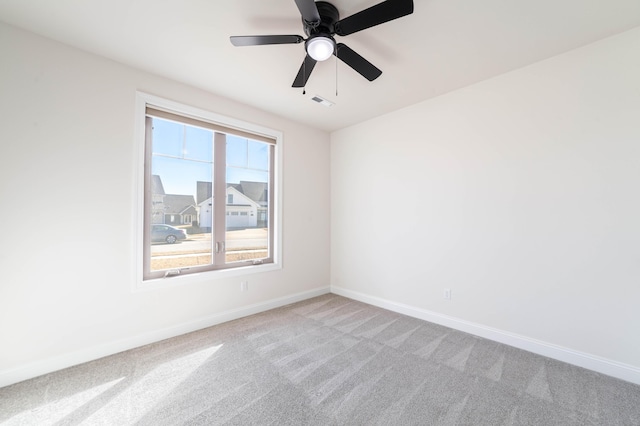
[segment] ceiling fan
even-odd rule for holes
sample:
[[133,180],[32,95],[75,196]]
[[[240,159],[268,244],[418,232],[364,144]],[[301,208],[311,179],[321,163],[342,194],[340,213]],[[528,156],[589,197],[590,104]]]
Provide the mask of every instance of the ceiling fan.
[[267,35],[245,36],[231,36],[230,41],[235,46],[248,46],[278,44],[297,44],[305,41],[306,56],[294,81],[292,87],[304,87],[313,69],[318,61],[323,61],[334,55],[371,82],[381,75],[382,71],[344,44],[335,42],[334,35],[345,36],[413,13],[413,0],[387,0],[359,12],[341,20],[337,8],[329,2],[309,0],[294,0],[302,17],[303,28],[307,38],[297,35]]

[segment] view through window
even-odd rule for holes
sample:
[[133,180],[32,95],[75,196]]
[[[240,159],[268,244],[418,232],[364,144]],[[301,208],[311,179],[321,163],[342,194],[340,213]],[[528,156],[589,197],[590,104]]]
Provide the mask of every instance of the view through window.
[[275,141],[265,137],[231,129],[215,124],[148,107],[146,116],[145,175],[145,199],[144,278],[148,279],[214,269],[223,269],[273,261],[272,247],[273,235],[273,166]]

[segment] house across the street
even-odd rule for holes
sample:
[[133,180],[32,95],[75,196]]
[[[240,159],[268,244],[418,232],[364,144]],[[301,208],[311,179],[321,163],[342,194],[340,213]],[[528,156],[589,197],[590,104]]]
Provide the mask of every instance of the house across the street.
[[[267,212],[268,200],[268,196],[267,183],[261,182],[242,181],[239,183],[227,185],[226,196],[226,229],[260,228],[267,226],[268,220]],[[206,229],[211,229],[212,211],[211,182],[198,182],[197,186],[198,200],[198,221],[201,228]]]
[[166,194],[164,197],[164,223],[172,225],[191,225],[197,218],[197,213],[195,200],[192,195]]

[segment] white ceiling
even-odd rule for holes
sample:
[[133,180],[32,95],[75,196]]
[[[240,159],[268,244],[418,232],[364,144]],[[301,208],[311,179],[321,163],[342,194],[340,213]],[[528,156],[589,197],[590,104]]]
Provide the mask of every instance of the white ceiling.
[[[336,60],[317,64],[308,82],[306,95],[290,86],[304,58],[304,44],[248,47],[233,47],[229,41],[229,35],[282,34],[304,35],[298,10],[293,0],[0,0],[0,20],[93,53],[227,97],[327,131],[333,131],[524,66],[640,25],[640,0],[415,0],[414,14],[344,37],[336,37],[337,41],[345,43],[383,71],[382,77],[370,83],[340,61],[337,65],[337,97],[336,92]],[[332,0],[344,17],[376,4],[378,0]],[[335,102],[333,107],[327,108],[309,100],[316,94]]]

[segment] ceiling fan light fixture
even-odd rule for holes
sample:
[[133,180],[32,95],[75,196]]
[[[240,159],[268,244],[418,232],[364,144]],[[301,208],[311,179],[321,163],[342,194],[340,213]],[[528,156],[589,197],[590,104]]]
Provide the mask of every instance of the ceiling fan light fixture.
[[310,57],[317,61],[322,61],[326,60],[331,57],[334,53],[335,49],[335,42],[331,38],[322,36],[317,36],[307,41],[306,46],[306,50]]
[[340,20],[339,10],[328,1],[304,0],[293,0],[300,12],[304,33],[308,38],[297,35],[265,35],[231,36],[230,41],[235,46],[253,46],[279,44],[296,44],[305,42],[305,56],[291,87],[304,89],[311,73],[318,62],[328,60],[332,55],[371,82],[381,75],[382,71],[343,43],[336,43],[334,36],[346,36],[402,17],[413,13],[413,0],[382,0],[378,3]]

